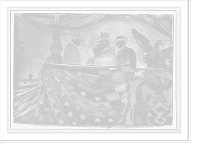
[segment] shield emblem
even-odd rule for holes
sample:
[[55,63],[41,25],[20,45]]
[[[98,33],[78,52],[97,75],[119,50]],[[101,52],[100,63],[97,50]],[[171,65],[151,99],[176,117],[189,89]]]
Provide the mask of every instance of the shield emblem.
[[129,92],[130,92],[130,96],[129,100],[131,104],[130,117],[134,126],[172,126],[172,117],[173,107],[172,109],[173,101],[173,80],[172,73],[170,73],[170,71],[159,70],[156,70],[152,71],[147,71],[147,74],[145,78],[139,79],[135,79],[131,84]]

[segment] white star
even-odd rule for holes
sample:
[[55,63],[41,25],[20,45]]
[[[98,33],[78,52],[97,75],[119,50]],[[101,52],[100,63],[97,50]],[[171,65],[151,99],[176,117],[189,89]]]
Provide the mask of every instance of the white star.
[[86,93],[82,91],[81,90],[81,94],[83,97],[86,96]]
[[50,102],[54,105],[55,102],[57,102],[55,99],[55,97],[51,98],[50,96]]
[[76,72],[75,77],[76,75],[79,80],[80,77],[84,77],[82,75],[82,73]]
[[80,118],[84,120],[86,117],[82,114]]
[[52,92],[54,91],[50,88],[52,87],[47,87],[47,91],[49,95],[51,92],[52,90]]
[[62,124],[65,122],[61,119],[60,118],[58,123],[62,125]]
[[107,121],[112,123],[114,120],[112,119],[110,119]]
[[92,111],[90,108],[88,112],[92,117],[93,112],[94,113],[95,113],[92,108]]
[[76,122],[72,121],[72,125],[76,125]]
[[71,79],[70,78],[69,76],[65,76],[64,80],[65,79],[67,82]]
[[63,96],[62,97],[62,99],[65,95],[66,96],[64,92],[65,91],[61,91],[61,89],[59,95]]
[[68,106],[70,106],[69,103],[70,102],[65,101],[64,105],[67,107]]
[[109,111],[105,112],[103,111],[103,112],[102,116],[103,114],[106,118],[109,113],[107,112]]
[[100,104],[99,103],[98,108],[102,110],[103,108],[104,110],[105,106],[104,104]]
[[84,100],[83,104],[85,104],[86,108],[89,103],[90,105],[90,102],[86,100]]
[[71,90],[75,90],[71,87],[73,87],[73,85],[69,85],[68,83],[68,87],[65,88],[69,90],[70,93]]
[[80,104],[77,105],[76,103],[74,107],[79,111],[81,109]]
[[53,75],[54,78],[55,76],[58,77],[57,73],[59,73],[53,70],[52,71],[54,72],[50,73]]
[[61,87],[60,83],[62,83],[57,81],[56,82],[57,87]]
[[56,115],[57,114],[60,112],[58,108],[57,107],[54,111]]
[[92,94],[97,93],[97,88],[90,87],[93,89],[89,91],[93,92],[92,93]]
[[74,100],[72,101],[77,100],[76,95],[71,95],[70,97]]
[[98,101],[101,100],[100,97],[95,97],[94,99]]
[[91,83],[89,84],[92,85],[92,82],[93,84],[95,79],[92,79],[91,76],[89,80],[87,80]]
[[68,114],[67,115],[71,118],[73,116],[72,112],[68,112]]
[[101,120],[99,118],[95,118],[95,120],[98,124]]
[[50,80],[46,77],[48,76],[45,76],[45,81],[49,81]]
[[79,83],[78,86],[79,88],[83,88],[83,86],[84,88],[83,83]]

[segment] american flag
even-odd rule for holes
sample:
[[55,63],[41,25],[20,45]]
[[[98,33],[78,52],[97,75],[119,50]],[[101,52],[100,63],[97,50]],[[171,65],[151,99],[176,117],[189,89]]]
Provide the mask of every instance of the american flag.
[[118,67],[114,66],[110,67],[87,66],[67,65],[44,64],[40,74],[39,81],[40,81],[39,85],[32,89],[29,94],[20,94],[16,93],[14,99],[14,118],[15,122],[23,122],[23,121],[35,123],[37,122],[49,124],[76,126],[106,126],[123,125],[128,111],[130,107],[129,98],[130,97],[129,88],[130,76],[134,76],[134,73],[130,67]]
[[37,107],[38,95],[37,97],[39,88],[38,80],[15,80],[13,83],[13,122],[24,123],[22,122],[28,123],[28,121],[32,122],[34,119],[35,111],[36,105]]

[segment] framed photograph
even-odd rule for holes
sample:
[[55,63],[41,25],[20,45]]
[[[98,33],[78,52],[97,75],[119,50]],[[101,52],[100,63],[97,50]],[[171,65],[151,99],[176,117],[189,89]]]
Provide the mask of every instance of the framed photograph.
[[102,141],[109,142],[178,141],[189,141],[189,55],[190,51],[189,44],[189,11],[190,5],[188,0],[170,1],[111,1],[58,1],[22,1],[0,1],[1,56],[1,67],[0,138],[2,142],[14,141],[19,142],[27,141],[54,142],[98,142]]

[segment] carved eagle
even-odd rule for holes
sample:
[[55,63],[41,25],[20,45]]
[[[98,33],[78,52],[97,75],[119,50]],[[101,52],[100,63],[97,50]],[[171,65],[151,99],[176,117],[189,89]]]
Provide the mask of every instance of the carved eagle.
[[156,91],[155,92],[153,99],[155,101],[161,100],[166,101],[165,97],[163,93],[164,90],[167,90],[171,88],[172,84],[173,84],[171,80],[167,79],[164,79],[165,83],[163,84],[160,78],[160,76],[155,76],[155,79],[148,79],[144,81],[137,86],[137,88],[143,85],[147,85],[148,86],[152,89]]
[[147,57],[148,55],[150,56],[154,55],[159,57],[160,61],[160,68],[162,68],[166,69],[172,66],[167,65],[166,63],[168,59],[172,59],[173,57],[173,44],[171,44],[168,48],[164,49],[162,49],[158,46],[165,44],[160,40],[158,40],[154,43],[153,48],[151,45],[148,38],[144,35],[139,32],[134,28],[132,28],[132,34],[138,44],[142,50],[146,53],[147,53]]

